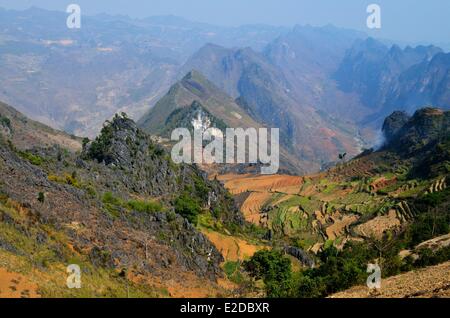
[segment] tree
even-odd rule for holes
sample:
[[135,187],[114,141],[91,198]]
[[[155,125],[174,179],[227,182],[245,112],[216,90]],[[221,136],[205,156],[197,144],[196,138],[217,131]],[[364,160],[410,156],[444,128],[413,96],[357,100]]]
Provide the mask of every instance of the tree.
[[244,267],[249,273],[253,277],[258,280],[261,279],[264,281],[267,295],[269,297],[288,297],[291,295],[292,285],[292,276],[291,261],[280,252],[275,250],[264,250],[256,252],[249,261],[244,262]]
[[38,198],[37,199],[40,203],[44,203],[45,199],[45,194],[43,192],[39,192],[38,194]]
[[87,145],[90,141],[90,139],[86,137],[82,139],[82,145],[83,149],[85,149]]
[[201,210],[199,203],[190,196],[185,193],[179,197],[174,201],[175,212],[180,215],[187,219],[190,223],[195,224],[197,221],[197,217]]

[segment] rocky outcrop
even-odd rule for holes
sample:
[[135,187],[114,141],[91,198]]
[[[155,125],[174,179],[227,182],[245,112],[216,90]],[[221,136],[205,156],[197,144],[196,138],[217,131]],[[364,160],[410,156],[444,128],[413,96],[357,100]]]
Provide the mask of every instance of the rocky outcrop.
[[434,145],[445,140],[450,133],[450,112],[434,108],[428,107],[417,110],[400,128],[400,124],[406,119],[405,115],[397,112],[393,114],[386,119],[384,127],[390,137],[385,147],[403,156],[410,156],[414,154],[416,156],[422,152],[426,151]]
[[[206,175],[194,166],[173,164],[165,150],[156,144],[129,119],[123,114],[106,123],[100,137],[85,145],[81,154],[73,153],[56,146],[48,148],[38,144],[26,152],[17,150],[0,135],[0,193],[3,197],[16,202],[27,211],[30,227],[41,225],[53,227],[66,234],[74,250],[86,256],[95,267],[133,270],[134,274],[156,276],[165,279],[179,279],[183,273],[193,273],[198,277],[214,281],[223,274],[220,265],[223,261],[223,257],[213,244],[186,219],[174,212],[173,200],[182,192],[191,189],[191,197],[198,201],[205,213],[211,213],[225,224],[242,224],[242,217],[220,182],[208,180]],[[141,212],[126,203],[135,198],[142,198],[140,202],[151,200],[159,201],[164,208],[161,212]],[[0,248],[19,255],[22,247],[0,239]],[[104,200],[104,193],[110,193],[114,203],[108,205]],[[42,244],[46,244],[45,235],[35,236]],[[9,222],[1,214],[0,221]]]
[[389,116],[385,119],[382,129],[382,133],[383,132],[387,142],[390,142],[392,139],[403,126],[407,123],[410,118],[410,117],[406,112],[400,111],[395,111]]
[[285,253],[294,257],[300,261],[303,265],[308,267],[310,268],[314,268],[315,264],[314,260],[309,256],[306,252],[299,248],[290,246],[286,246],[284,250]]
[[177,180],[177,168],[171,165],[163,149],[159,146],[151,141],[149,137],[139,129],[133,121],[125,117],[117,116],[105,125],[99,137],[84,148],[82,158],[86,160],[95,160],[111,168],[115,168],[115,177],[119,178],[122,184],[126,185],[129,190],[138,193],[158,196],[167,193],[173,193],[180,190]]
[[[202,206],[211,210],[221,211],[219,216],[224,223],[234,222],[242,225],[243,219],[236,207],[233,200],[226,196],[227,192],[219,182],[214,180],[208,180],[207,175],[194,165],[175,165],[171,160],[166,150],[151,140],[150,136],[137,127],[135,122],[123,115],[115,118],[106,124],[98,138],[84,147],[79,164],[83,164],[83,161],[95,160],[102,165],[114,170],[114,179],[133,193],[160,197],[170,203],[174,195],[180,194],[187,188],[196,190],[191,195],[201,201]],[[107,185],[112,186],[110,180],[106,179]]]

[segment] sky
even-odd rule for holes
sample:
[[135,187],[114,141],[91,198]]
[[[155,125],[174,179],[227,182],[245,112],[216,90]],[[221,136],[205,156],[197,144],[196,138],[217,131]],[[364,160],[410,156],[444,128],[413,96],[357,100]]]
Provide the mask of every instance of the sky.
[[[123,14],[138,18],[159,15],[174,15],[183,17],[193,21],[228,26],[235,26],[245,24],[262,24],[292,26],[298,24],[308,24],[319,26],[328,24],[365,31],[369,34],[376,37],[411,43],[428,43],[450,45],[450,0],[444,0],[0,0],[0,7],[11,9],[24,9],[34,6],[42,8],[63,11],[69,4],[74,3],[80,5],[83,14],[92,15],[100,13]],[[369,14],[366,12],[367,6],[374,3],[381,7],[381,29],[371,30],[367,28],[366,20]]]

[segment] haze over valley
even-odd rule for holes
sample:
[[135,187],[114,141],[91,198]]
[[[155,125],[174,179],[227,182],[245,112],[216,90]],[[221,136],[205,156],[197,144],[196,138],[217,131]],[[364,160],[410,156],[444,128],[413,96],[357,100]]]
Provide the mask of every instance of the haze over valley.
[[[292,172],[308,172],[317,171],[335,161],[339,153],[347,153],[349,157],[375,145],[383,118],[393,110],[399,109],[411,112],[428,104],[448,109],[449,55],[433,45],[403,48],[368,37],[365,33],[331,26],[317,27],[297,25],[293,28],[250,25],[239,27],[219,27],[172,16],[165,16],[136,19],[120,16],[97,15],[83,17],[83,28],[70,30],[65,25],[66,13],[33,8],[23,11],[0,10],[0,55],[2,88],[0,98],[32,118],[69,133],[93,138],[100,130],[104,121],[120,111],[137,120],[144,116],[188,73],[194,69],[240,106],[242,113],[263,125],[280,128],[283,147],[299,160]],[[440,73],[434,76],[437,67]]]

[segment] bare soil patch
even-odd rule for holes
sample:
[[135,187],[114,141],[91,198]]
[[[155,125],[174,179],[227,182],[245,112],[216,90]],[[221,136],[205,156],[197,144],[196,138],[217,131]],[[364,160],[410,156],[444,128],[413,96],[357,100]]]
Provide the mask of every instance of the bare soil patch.
[[40,296],[37,292],[38,286],[30,281],[24,276],[20,274],[10,272],[3,268],[0,268],[0,298],[40,298]]

